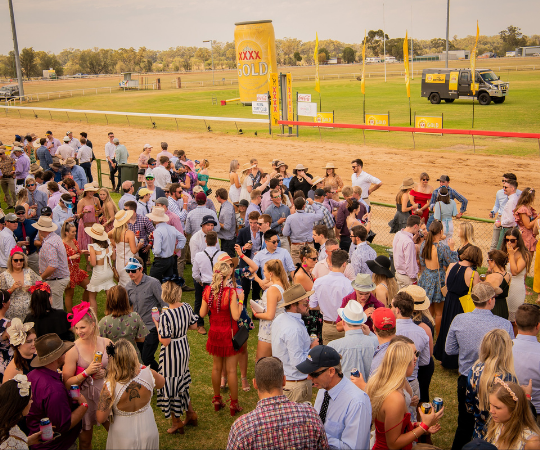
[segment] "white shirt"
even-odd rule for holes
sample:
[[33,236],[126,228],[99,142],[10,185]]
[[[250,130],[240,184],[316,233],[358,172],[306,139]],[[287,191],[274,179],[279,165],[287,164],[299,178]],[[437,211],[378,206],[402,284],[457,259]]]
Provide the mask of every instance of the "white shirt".
[[[205,233],[201,229],[192,235],[189,243],[191,254],[191,259],[192,265],[194,264],[196,255],[206,249]],[[219,243],[217,243],[216,248],[220,249]]]
[[362,191],[362,199],[367,199],[369,196],[368,192],[371,184],[380,184],[381,180],[363,171],[358,175],[354,172],[351,177],[352,183],[353,186],[357,186],[361,187]]
[[13,232],[6,225],[4,229],[0,232],[0,267],[7,268],[7,262],[9,258],[11,250],[16,246],[16,243]]
[[192,273],[193,278],[196,282],[208,284],[212,283],[213,271],[213,267],[217,262],[220,255],[225,253],[215,246],[207,246],[204,250],[196,254],[193,262]]
[[[322,277],[326,275],[331,271],[328,264],[328,257],[323,260],[317,262],[312,272],[313,277],[317,279]],[[346,266],[344,274],[346,278],[352,281],[355,277],[353,266],[349,262]]]
[[75,152],[75,151],[71,145],[67,144],[62,144],[64,145],[59,146],[57,150],[56,155],[58,155],[64,160],[70,157],[74,158]]
[[310,309],[319,306],[325,320],[334,322],[338,319],[337,309],[341,307],[343,298],[353,291],[350,280],[341,272],[331,272],[321,278],[317,278],[312,288],[315,292],[311,296],[309,302]]
[[508,196],[508,200],[502,212],[501,217],[501,226],[505,228],[517,227],[513,212],[516,207],[519,197],[516,192]]
[[82,145],[84,146],[81,146],[78,152],[77,157],[79,159],[80,163],[84,163],[91,162],[92,160],[92,148],[91,148],[86,145]]
[[106,159],[109,158],[112,160],[116,158],[115,157],[116,147],[114,143],[108,142],[109,143],[105,144],[105,155]]
[[79,140],[73,137],[69,143],[67,144],[69,145],[73,148],[76,153],[81,146],[81,144]]
[[169,160],[174,157],[173,154],[166,150],[163,150],[157,154],[155,158],[159,165],[160,156],[166,156],[170,159]]
[[153,172],[155,179],[155,186],[162,188],[160,189],[165,189],[165,186],[169,183],[171,183],[171,175],[169,171],[164,167],[162,166],[157,166],[153,171]]

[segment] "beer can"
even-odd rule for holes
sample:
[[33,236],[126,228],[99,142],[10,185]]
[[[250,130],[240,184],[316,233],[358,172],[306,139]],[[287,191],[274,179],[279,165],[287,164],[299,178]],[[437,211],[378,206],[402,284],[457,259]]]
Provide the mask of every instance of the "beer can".
[[429,403],[422,403],[421,408],[422,412],[425,414],[430,414],[431,410],[431,404]]
[[169,307],[165,306],[163,307],[162,308],[162,313],[166,311],[167,310],[169,310]]
[[318,340],[318,336],[316,334],[312,334],[311,333],[310,338],[312,342],[316,340]]
[[94,362],[99,362],[101,365],[103,354],[102,352],[96,351],[94,355]]
[[44,441],[48,441],[53,439],[53,431],[52,424],[49,418],[44,418],[40,420],[40,424],[39,428],[42,433],[41,438]]
[[443,399],[439,397],[437,397],[433,399],[433,409],[435,413],[439,412],[442,409],[443,405]]
[[77,385],[71,385],[70,388],[70,394],[71,398],[76,399],[80,397],[80,387]]
[[159,320],[160,313],[157,307],[153,307],[152,310],[151,314],[153,319],[157,321]]
[[357,368],[353,368],[351,371],[351,376],[358,377],[360,377],[360,373],[358,369]]

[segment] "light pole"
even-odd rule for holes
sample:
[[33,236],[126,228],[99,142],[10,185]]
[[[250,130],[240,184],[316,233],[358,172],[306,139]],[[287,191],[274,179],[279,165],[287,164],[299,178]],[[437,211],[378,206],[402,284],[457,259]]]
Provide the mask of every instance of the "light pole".
[[447,0],[447,15],[446,34],[446,63],[445,67],[448,68],[449,47],[449,16],[450,0]]
[[203,43],[210,43],[211,45],[211,50],[212,66],[213,84],[214,86],[214,70],[213,53],[213,41],[211,40],[204,40]]
[[23,82],[22,78],[22,74],[19,56],[18,45],[14,17],[12,0],[8,0],[10,12],[11,23],[12,31],[14,46],[14,52],[18,82],[19,90],[19,95],[20,97],[24,96]]

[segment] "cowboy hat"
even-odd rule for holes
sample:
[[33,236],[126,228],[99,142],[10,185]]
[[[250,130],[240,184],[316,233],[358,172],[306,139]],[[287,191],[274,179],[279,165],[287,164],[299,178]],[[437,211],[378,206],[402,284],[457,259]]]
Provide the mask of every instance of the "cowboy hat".
[[58,359],[75,345],[73,342],[68,342],[61,340],[57,334],[53,333],[49,333],[42,336],[35,340],[35,344],[37,355],[32,361],[30,365],[35,368],[46,366]]
[[430,300],[427,296],[425,290],[421,287],[417,285],[410,285],[403,288],[397,292],[405,292],[409,294],[413,298],[414,302],[414,310],[419,311],[425,310],[429,308],[430,304]]
[[93,185],[94,184],[88,183],[84,185],[84,192],[90,191],[97,192],[98,190],[98,188]]
[[36,163],[32,163],[30,167],[29,173],[34,174],[38,172],[42,171],[42,169],[40,165]]
[[361,292],[371,292],[375,290],[376,286],[373,282],[369,274],[364,274],[360,273],[357,274],[355,279],[351,282],[351,286],[352,286],[354,290]]
[[403,179],[403,182],[401,186],[400,187],[401,190],[411,188],[415,186],[415,183],[413,179],[409,177],[410,178],[407,178]]
[[38,219],[37,223],[33,223],[32,226],[37,229],[42,231],[53,232],[58,229],[58,226],[53,222],[51,217],[43,216],[42,216]]
[[50,164],[49,165],[50,168],[54,168],[58,169],[58,170],[62,168],[62,165],[58,162],[52,162],[54,163]]
[[377,274],[386,276],[388,278],[393,278],[394,276],[390,269],[391,267],[391,260],[387,257],[383,255],[379,255],[373,260],[368,260],[366,263],[368,267],[372,272]]
[[340,318],[348,324],[353,325],[360,325],[366,322],[368,318],[359,302],[355,301],[349,301],[345,307],[346,308],[338,308],[337,312]]
[[76,163],[75,159],[71,157],[68,157],[65,161],[65,165],[70,166],[68,167],[72,167],[77,164]]
[[98,223],[94,223],[91,227],[85,227],[84,229],[87,234],[91,237],[95,239],[100,241],[104,241],[108,240],[108,233],[107,233],[102,225]]
[[246,163],[242,165],[241,172],[243,172],[251,169],[257,166],[255,165],[250,163]]
[[169,217],[165,214],[165,212],[164,208],[160,207],[154,207],[151,213],[145,215],[152,221],[155,222],[167,222],[169,221]]
[[315,292],[312,290],[306,292],[303,286],[299,284],[294,284],[288,288],[283,294],[283,299],[284,301],[283,306],[287,306],[298,302],[312,295]]
[[134,212],[133,210],[119,210],[115,215],[115,219],[113,223],[113,227],[116,228],[121,226],[128,222],[131,218],[133,216]]
[[327,163],[325,167],[325,169],[337,169],[337,167],[333,164],[335,163]]

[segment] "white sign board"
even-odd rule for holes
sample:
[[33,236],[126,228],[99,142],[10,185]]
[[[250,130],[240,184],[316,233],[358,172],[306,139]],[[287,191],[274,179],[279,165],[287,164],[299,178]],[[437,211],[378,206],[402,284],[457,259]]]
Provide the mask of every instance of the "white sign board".
[[266,94],[257,94],[257,102],[268,102],[268,95]]
[[311,102],[311,94],[298,94],[298,102]]
[[298,110],[297,114],[300,116],[304,116],[315,117],[317,116],[317,103],[298,102]]
[[268,102],[260,101],[256,101],[258,102],[252,102],[252,114],[263,115],[264,115],[268,116],[269,112],[269,109]]

